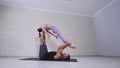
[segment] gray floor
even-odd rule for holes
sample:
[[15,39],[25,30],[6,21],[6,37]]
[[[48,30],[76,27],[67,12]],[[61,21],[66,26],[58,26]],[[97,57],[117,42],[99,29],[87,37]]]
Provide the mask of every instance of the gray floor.
[[35,61],[23,60],[18,60],[23,58],[21,57],[0,57],[0,68],[120,68],[120,58],[110,57],[73,57],[71,58],[75,58],[79,61],[77,62],[63,62],[49,61]]

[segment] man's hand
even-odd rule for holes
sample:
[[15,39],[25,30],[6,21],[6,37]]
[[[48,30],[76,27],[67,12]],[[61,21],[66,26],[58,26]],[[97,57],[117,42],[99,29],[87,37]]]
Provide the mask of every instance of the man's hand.
[[60,55],[56,55],[55,54],[54,59],[59,60],[60,59]]

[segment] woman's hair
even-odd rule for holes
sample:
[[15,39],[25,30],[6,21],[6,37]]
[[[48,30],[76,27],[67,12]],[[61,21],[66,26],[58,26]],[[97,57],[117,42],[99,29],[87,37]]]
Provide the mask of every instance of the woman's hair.
[[42,28],[38,28],[37,30],[38,32],[42,32]]
[[40,31],[41,32],[42,32],[42,28],[40,28],[36,30],[39,32],[39,37],[41,37]]

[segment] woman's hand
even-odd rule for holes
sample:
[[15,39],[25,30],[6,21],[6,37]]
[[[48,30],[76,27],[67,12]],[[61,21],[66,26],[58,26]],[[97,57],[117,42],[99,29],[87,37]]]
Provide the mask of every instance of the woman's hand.
[[50,38],[50,34],[48,32],[47,34],[48,38]]

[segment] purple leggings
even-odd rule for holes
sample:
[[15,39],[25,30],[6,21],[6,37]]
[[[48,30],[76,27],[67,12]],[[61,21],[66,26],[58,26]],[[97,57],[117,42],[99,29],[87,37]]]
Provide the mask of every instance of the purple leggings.
[[[63,41],[61,42],[67,43],[68,42],[63,35],[59,30],[59,29],[54,26],[52,26],[51,29],[54,33],[58,35],[58,37]],[[48,24],[45,24],[45,28],[49,27],[48,26]]]

